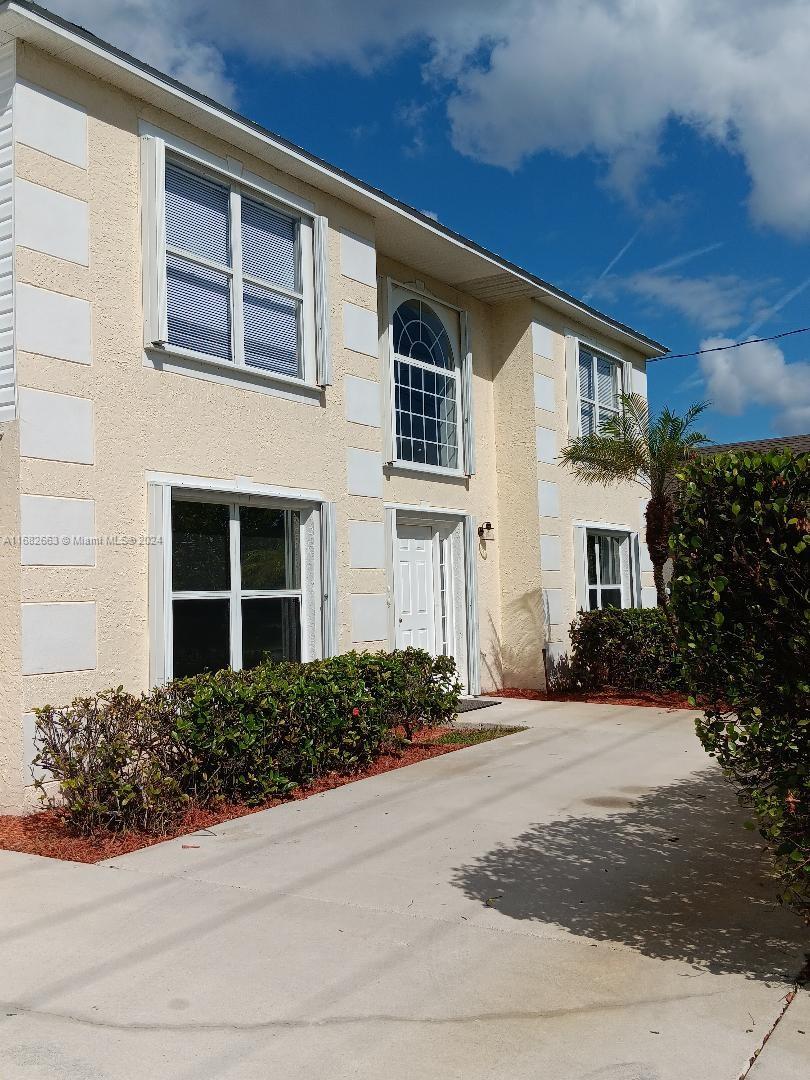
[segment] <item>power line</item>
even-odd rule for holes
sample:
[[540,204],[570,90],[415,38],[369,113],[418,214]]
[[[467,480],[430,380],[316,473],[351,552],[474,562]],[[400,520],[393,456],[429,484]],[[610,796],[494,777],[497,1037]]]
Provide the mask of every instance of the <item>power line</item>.
[[746,345],[771,341],[803,333],[810,332],[810,326],[791,330],[765,337],[754,338],[743,341],[721,346],[700,349],[695,351],[678,354],[667,353],[661,356],[648,359],[648,363],[659,360],[686,358],[719,351],[725,351],[742,347]]

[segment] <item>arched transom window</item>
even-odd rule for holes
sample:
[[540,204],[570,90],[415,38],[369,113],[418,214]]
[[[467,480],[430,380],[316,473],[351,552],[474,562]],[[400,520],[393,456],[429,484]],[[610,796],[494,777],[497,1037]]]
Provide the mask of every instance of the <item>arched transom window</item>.
[[443,322],[435,310],[423,300],[415,298],[402,302],[394,313],[392,326],[394,359],[396,430],[396,455],[398,460],[452,469],[459,468],[459,370],[451,339]]

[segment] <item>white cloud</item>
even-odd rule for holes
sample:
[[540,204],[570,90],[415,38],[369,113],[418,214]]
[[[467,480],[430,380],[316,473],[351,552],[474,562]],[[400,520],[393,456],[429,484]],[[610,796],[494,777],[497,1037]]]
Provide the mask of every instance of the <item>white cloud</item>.
[[[700,367],[706,381],[708,395],[716,409],[730,415],[740,415],[751,405],[771,407],[776,409],[773,425],[778,434],[796,434],[810,432],[810,362],[786,363],[782,350],[774,342],[757,342],[723,352],[705,353],[700,356]],[[732,344],[728,338],[712,338],[701,342],[701,348],[706,349]]]
[[749,312],[753,303],[758,303],[759,285],[732,274],[720,274],[701,277],[688,277],[651,271],[642,271],[627,277],[623,283],[624,289],[658,305],[675,310],[701,329],[712,332],[727,330],[739,325]]
[[54,8],[175,74],[219,96],[234,94],[225,69],[224,54],[232,50],[266,62],[296,65],[336,61],[369,71],[414,42],[424,42],[430,57],[424,71],[434,82],[434,94],[445,93],[455,147],[480,160],[512,169],[542,150],[570,156],[588,154],[604,161],[610,182],[630,199],[661,155],[668,123],[678,121],[742,157],[751,179],[750,207],[755,220],[789,233],[810,233],[810,4],[805,0],[504,0],[496,6],[489,0],[342,0],[299,0],[292,5],[283,0],[54,0]]
[[199,29],[198,17],[209,4],[203,0],[46,0],[47,6],[57,13],[85,27],[106,40],[166,73],[227,105],[237,104],[235,85],[227,75],[225,59],[220,47]]

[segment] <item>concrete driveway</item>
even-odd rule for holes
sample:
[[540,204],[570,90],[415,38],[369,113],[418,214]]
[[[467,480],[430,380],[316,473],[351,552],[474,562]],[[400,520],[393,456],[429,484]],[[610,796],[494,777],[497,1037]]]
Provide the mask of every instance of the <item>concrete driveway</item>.
[[736,800],[702,753],[687,713],[599,705],[507,703],[474,715],[479,721],[530,723],[529,730],[98,865],[86,867],[0,851],[0,1075],[3,1079],[262,1080],[416,1080],[739,1080],[779,1017],[783,1016],[749,1076],[801,1080],[809,1074],[810,1037],[806,999],[783,1007],[808,945],[806,931],[790,913],[773,906],[771,887],[761,879],[757,838],[742,830]]

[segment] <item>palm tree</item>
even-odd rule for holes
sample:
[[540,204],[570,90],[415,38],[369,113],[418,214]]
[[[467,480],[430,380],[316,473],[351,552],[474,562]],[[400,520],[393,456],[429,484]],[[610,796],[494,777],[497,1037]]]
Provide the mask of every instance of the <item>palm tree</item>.
[[658,603],[668,614],[668,598],[664,582],[664,567],[669,555],[668,541],[674,518],[674,503],[677,487],[676,472],[694,453],[697,447],[710,441],[701,433],[691,429],[695,419],[708,407],[708,401],[694,405],[681,417],[665,407],[658,416],[651,420],[646,399],[636,394],[620,395],[621,408],[618,413],[603,421],[598,432],[573,439],[561,452],[561,457],[578,479],[588,483],[599,483],[605,486],[634,479],[651,492],[646,511],[646,540],[653,568]]

